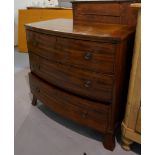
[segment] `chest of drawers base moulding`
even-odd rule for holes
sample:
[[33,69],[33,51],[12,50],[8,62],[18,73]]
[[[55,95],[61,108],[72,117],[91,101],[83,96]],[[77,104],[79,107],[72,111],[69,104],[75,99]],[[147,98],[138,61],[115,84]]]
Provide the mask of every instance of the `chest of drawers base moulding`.
[[104,134],[103,144],[106,149],[113,150],[115,146],[115,138],[116,126],[121,122],[124,110],[126,89],[128,78],[129,66],[132,53],[132,47],[134,33],[134,29],[129,26],[114,24],[104,24],[104,28],[99,25],[98,27],[80,26],[73,26],[73,21],[65,19],[56,19],[47,21],[34,23],[26,25],[27,42],[29,54],[31,72],[29,75],[31,91],[33,95],[32,105],[36,105],[38,99],[41,101],[52,110],[59,114],[76,122],[96,130]]

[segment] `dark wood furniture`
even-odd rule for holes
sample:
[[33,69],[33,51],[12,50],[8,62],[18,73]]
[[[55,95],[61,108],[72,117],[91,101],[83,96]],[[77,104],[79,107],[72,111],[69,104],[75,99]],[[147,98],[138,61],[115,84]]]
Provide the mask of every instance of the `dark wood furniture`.
[[73,10],[73,20],[75,25],[79,24],[88,23],[91,25],[105,23],[114,24],[133,25],[135,26],[137,21],[137,10],[131,8],[130,5],[132,2],[136,2],[140,0],[111,0],[105,1],[107,0],[95,1],[81,1],[75,0],[77,1],[72,2]]
[[73,23],[73,21],[68,19],[56,19],[47,21],[34,23],[26,25],[26,30],[31,72],[29,75],[31,91],[33,95],[32,105],[36,105],[38,99],[54,111],[69,119],[92,128],[104,134],[104,138],[103,143],[104,147],[110,150],[113,150],[115,146],[115,134],[116,128],[121,121],[121,120],[125,105],[126,84],[128,80],[129,65],[132,54],[133,40],[135,27],[127,25],[118,24],[109,24],[101,23],[92,25],[88,23],[78,24]]

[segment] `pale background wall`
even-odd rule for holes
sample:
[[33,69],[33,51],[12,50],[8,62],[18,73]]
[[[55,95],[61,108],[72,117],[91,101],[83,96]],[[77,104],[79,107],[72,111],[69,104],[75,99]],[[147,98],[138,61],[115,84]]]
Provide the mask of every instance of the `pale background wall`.
[[34,0],[14,0],[14,33],[15,31],[14,36],[14,45],[17,45],[17,41],[18,31],[18,9],[21,9],[26,8],[27,4],[28,6],[30,2]]
[[[45,2],[47,6],[49,2],[47,1],[49,0],[14,0],[14,45],[17,45],[18,39],[18,9],[24,9],[28,6],[40,5],[44,3],[42,2]],[[71,7],[71,3],[68,2],[72,0],[58,0],[59,2],[59,6],[64,7]],[[54,3],[57,5],[57,2]]]

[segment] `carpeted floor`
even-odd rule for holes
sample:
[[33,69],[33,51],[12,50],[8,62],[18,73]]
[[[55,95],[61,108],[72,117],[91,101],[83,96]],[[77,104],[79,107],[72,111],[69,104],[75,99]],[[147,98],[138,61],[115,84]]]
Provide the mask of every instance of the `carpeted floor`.
[[83,155],[84,152],[88,155],[133,155],[140,154],[140,145],[136,144],[132,146],[132,151],[127,152],[122,149],[120,145],[120,133],[117,137],[116,147],[113,152],[104,149],[101,142],[102,138],[101,134],[90,129],[77,124],[58,115],[54,113],[48,109],[39,101],[37,107],[31,106],[31,100],[32,96],[29,89],[28,73],[29,71],[28,63],[28,58],[27,54],[18,53],[17,48],[15,48],[15,155]]

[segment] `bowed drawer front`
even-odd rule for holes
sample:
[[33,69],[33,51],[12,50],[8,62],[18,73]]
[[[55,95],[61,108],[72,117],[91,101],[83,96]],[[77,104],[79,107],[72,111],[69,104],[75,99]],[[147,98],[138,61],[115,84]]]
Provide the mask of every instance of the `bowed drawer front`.
[[64,65],[50,61],[35,54],[31,53],[29,53],[31,70],[39,76],[51,83],[59,87],[69,91],[78,95],[80,95],[93,99],[100,101],[102,101],[111,102],[112,98],[113,81],[113,76],[109,75],[102,75],[95,73],[94,73],[77,68],[71,67],[73,66]]
[[88,70],[94,72],[98,72],[105,73],[114,74],[114,70],[115,50],[115,44],[103,43],[81,40],[77,39],[73,39],[62,37],[57,37],[52,35],[40,34],[36,32],[30,31],[27,33],[28,47],[30,52],[34,52],[34,53],[43,57],[50,60],[64,64],[70,65],[81,69]]
[[30,85],[32,93],[40,100],[44,103],[48,105],[50,108],[56,112],[60,113],[60,114],[73,120],[79,123],[80,123],[84,124],[90,127],[94,127],[94,125],[96,129],[100,131],[105,131],[107,126],[107,125],[108,105],[104,105],[99,103],[94,102],[79,98],[79,97],[64,92],[52,86],[50,86],[38,78],[34,75],[30,73],[29,75],[30,79]]
[[[132,52],[132,45],[134,32],[132,27],[113,24],[107,24],[94,27],[88,25],[74,26],[72,20],[62,19],[54,19],[56,20],[45,21],[37,23],[33,23],[26,25],[26,30],[30,64],[30,69],[31,71],[29,75],[31,91],[33,95],[32,105],[36,105],[38,99],[52,110],[67,118],[97,130],[104,134],[104,139],[103,143],[104,147],[110,150],[113,150],[115,146],[115,141],[114,137],[116,129],[120,121],[125,106],[124,103],[127,87],[128,74],[130,67],[130,63]],[[96,7],[84,11],[86,6],[80,7],[77,11],[81,10],[81,14],[90,13],[94,10],[96,14],[102,13],[107,14],[111,13],[113,14],[120,15],[118,10],[109,11],[105,6],[104,10],[98,5],[99,12]],[[117,4],[112,7],[117,9],[118,5]]]

